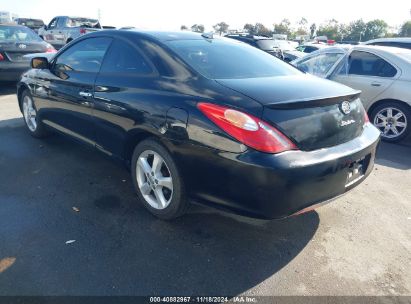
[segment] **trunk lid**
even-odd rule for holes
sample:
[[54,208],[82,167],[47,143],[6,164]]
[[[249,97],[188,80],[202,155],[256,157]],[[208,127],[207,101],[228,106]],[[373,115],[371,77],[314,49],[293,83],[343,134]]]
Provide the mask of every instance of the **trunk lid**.
[[[365,112],[359,97],[360,92],[334,82],[307,75],[290,76],[266,78],[217,80],[221,84],[245,95],[261,103],[264,107],[262,119],[271,124],[292,140],[301,150],[308,151],[334,146],[351,140],[360,135],[363,131]],[[345,113],[342,106],[344,102],[348,102],[349,106],[345,103]]]
[[41,42],[37,43],[29,42],[13,42],[9,43],[0,43],[1,46],[0,51],[4,53],[8,59],[12,62],[17,62],[28,61],[30,60],[24,57],[25,55],[35,53],[42,53],[47,51],[47,47],[45,43]]

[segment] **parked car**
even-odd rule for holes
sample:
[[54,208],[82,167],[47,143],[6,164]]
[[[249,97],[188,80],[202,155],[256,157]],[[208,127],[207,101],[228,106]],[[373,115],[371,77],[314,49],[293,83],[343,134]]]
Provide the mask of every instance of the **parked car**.
[[244,34],[240,33],[241,34],[229,34],[224,37],[237,40],[248,44],[254,47],[264,51],[272,55],[282,59],[284,57],[283,56],[274,39],[268,37],[260,36],[256,36],[248,34]]
[[47,42],[48,42],[57,48],[61,48],[61,47],[84,34],[91,32],[97,31],[102,29],[102,28],[98,20],[94,19],[79,17],[59,16],[52,19],[50,23],[42,28],[38,32],[39,36]]
[[299,69],[317,76],[330,79],[362,91],[361,99],[373,123],[382,133],[382,137],[385,141],[396,142],[403,140],[410,133],[411,111],[411,50],[391,47],[367,46],[352,46],[328,48],[312,53],[306,57],[292,62]]
[[274,40],[274,44],[276,48],[278,48],[281,52],[281,59],[282,59],[287,62],[290,62],[299,58],[303,58],[306,54],[296,49],[296,45],[298,45],[298,43],[286,40]]
[[366,42],[362,43],[365,45],[369,45],[388,46],[397,47],[402,48],[411,49],[411,38],[380,38],[378,39],[370,40]]
[[26,71],[30,68],[30,63],[29,59],[24,58],[24,55],[32,53],[55,52],[55,49],[49,44],[41,39],[30,29],[24,26],[12,24],[8,25],[0,24],[0,81],[14,81],[18,80],[22,73]]
[[18,18],[14,20],[17,24],[25,26],[31,29],[37,33],[40,28],[44,27],[44,23],[43,20],[39,19],[23,18]]
[[331,46],[326,44],[316,43],[305,43],[295,48],[299,51],[305,53],[311,53],[320,49],[326,48]]
[[35,137],[44,137],[53,129],[91,145],[109,155],[124,160],[130,167],[133,182],[139,199],[150,212],[164,220],[184,214],[190,200],[209,204],[251,216],[269,219],[285,217],[305,212],[358,186],[372,170],[380,132],[368,122],[366,113],[358,97],[359,92],[345,86],[302,73],[290,65],[248,45],[231,39],[188,32],[158,32],[123,30],[107,30],[84,35],[66,46],[50,61],[41,57],[32,59],[32,70],[25,73],[18,85],[18,101],[29,133]]

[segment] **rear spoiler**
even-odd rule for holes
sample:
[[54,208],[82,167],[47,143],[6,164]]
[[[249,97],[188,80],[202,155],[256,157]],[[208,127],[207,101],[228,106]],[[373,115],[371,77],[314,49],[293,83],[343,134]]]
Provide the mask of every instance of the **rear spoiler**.
[[265,107],[275,109],[290,109],[301,108],[318,107],[330,105],[339,103],[343,101],[352,101],[356,99],[361,95],[361,91],[356,90],[352,93],[347,95],[340,95],[332,97],[328,97],[308,98],[304,99],[292,100],[282,101],[270,104],[265,105]]

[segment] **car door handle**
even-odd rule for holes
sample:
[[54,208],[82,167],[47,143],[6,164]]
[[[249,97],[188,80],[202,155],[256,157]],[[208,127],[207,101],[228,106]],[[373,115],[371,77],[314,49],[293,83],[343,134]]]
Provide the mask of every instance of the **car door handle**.
[[80,91],[79,94],[80,96],[85,97],[92,97],[92,93],[88,92]]
[[379,82],[373,82],[372,81],[371,86],[376,86],[377,87],[381,86],[381,83]]

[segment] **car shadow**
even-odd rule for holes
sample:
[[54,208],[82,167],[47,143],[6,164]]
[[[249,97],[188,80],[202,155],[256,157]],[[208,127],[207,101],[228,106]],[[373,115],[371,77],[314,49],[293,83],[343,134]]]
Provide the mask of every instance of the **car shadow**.
[[[263,282],[292,261],[307,245],[316,233],[319,223],[319,215],[315,212],[279,221],[267,221],[252,219],[226,213],[194,204],[185,216],[173,221],[158,220],[146,211],[138,201],[133,190],[129,172],[93,149],[74,143],[61,135],[55,135],[45,140],[37,140],[31,137],[22,126],[0,127],[0,141],[8,144],[0,146],[0,200],[3,206],[0,210],[2,247],[0,245],[0,257],[15,257],[15,263],[0,275],[0,295],[209,295],[238,295]],[[67,240],[76,241],[66,245]]]
[[5,95],[15,94],[17,89],[16,88],[16,82],[4,82],[0,81],[0,96]]
[[408,141],[404,141],[404,142],[397,144],[382,142],[381,143],[378,150],[376,162],[377,164],[403,170],[407,170],[411,169],[411,143]]

